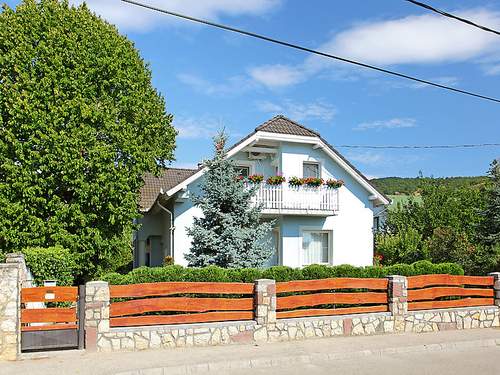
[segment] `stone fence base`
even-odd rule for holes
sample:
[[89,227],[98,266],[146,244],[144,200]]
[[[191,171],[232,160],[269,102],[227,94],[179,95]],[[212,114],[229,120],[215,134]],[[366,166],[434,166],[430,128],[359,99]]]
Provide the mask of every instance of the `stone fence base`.
[[108,332],[100,334],[97,340],[97,350],[105,352],[114,351],[128,351],[165,348],[257,343],[302,340],[301,339],[341,336],[354,336],[410,332],[419,333],[445,330],[500,327],[500,309],[495,306],[460,308],[408,312],[403,318],[392,316],[390,312],[308,318],[278,319],[275,324],[259,325],[253,321],[141,327],[121,328],[111,328]]

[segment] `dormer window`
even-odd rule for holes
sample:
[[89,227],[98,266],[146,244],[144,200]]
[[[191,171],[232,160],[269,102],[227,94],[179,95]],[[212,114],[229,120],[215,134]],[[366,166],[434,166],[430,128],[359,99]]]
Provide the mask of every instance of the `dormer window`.
[[319,163],[311,162],[303,162],[303,177],[306,178],[312,177],[315,178],[320,178],[320,167]]

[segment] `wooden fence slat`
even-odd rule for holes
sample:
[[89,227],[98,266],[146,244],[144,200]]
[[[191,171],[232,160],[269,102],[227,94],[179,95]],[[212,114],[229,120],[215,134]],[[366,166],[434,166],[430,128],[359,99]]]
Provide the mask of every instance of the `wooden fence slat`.
[[116,327],[144,326],[153,325],[176,324],[189,323],[216,322],[242,320],[253,320],[253,311],[229,311],[227,312],[214,312],[189,314],[167,315],[133,316],[135,317],[116,317],[110,319],[110,327]]
[[75,322],[77,321],[76,310],[75,308],[44,308],[40,309],[21,309],[21,323],[54,323]]
[[415,301],[430,300],[442,297],[455,296],[466,296],[489,297],[494,297],[494,289],[467,288],[455,287],[431,287],[431,288],[412,290],[408,290],[408,301]]
[[57,330],[72,329],[76,330],[78,328],[77,324],[51,324],[53,325],[32,326],[22,326],[21,329],[23,332],[32,331],[46,331],[51,330],[49,331]]
[[388,280],[381,278],[376,279],[374,278],[329,278],[331,279],[308,280],[281,282],[276,283],[276,292],[279,293],[289,292],[310,291],[334,289],[373,289],[378,290],[376,289],[386,290],[388,285]]
[[444,285],[457,286],[464,285],[487,286],[493,286],[494,280],[492,276],[463,276],[457,275],[438,274],[434,275],[426,275],[414,276],[408,277],[408,288],[419,288],[438,285]]
[[353,314],[362,313],[385,312],[389,311],[387,305],[379,305],[377,306],[366,306],[346,308],[330,309],[309,309],[286,311],[277,311],[277,319],[287,318],[306,317],[318,316],[331,315],[338,315]]
[[454,300],[440,301],[436,301],[414,302],[408,303],[408,309],[412,311],[417,310],[437,309],[444,308],[472,307],[475,306],[489,306],[494,304],[494,298],[468,298],[466,299]]
[[188,293],[207,294],[252,294],[254,289],[254,284],[250,283],[231,283],[209,282],[161,282],[157,283],[132,284],[128,285],[114,285],[110,286],[110,298],[117,298],[157,296],[159,296]]
[[387,293],[364,292],[359,293],[321,293],[302,295],[298,295],[282,297],[277,297],[277,309],[288,309],[300,307],[313,306],[327,304],[368,304],[372,303],[385,304],[387,303]]
[[158,298],[134,300],[122,302],[111,303],[110,308],[110,316],[113,317],[140,314],[148,312],[165,311],[205,312],[212,310],[226,311],[235,310],[239,310],[248,311],[253,310],[253,298],[240,298],[236,299],[226,298],[200,298],[178,297],[168,297],[164,298]]
[[57,287],[43,287],[21,288],[21,303],[34,302],[73,302],[77,301],[78,297],[78,287],[62,286]]

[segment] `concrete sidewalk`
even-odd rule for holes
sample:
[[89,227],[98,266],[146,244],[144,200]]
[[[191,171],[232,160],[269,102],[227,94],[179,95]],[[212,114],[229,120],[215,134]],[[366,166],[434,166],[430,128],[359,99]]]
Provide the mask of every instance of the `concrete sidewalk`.
[[367,358],[405,353],[432,351],[443,351],[451,349],[494,348],[500,347],[500,329],[479,329],[460,331],[447,331],[435,333],[381,335],[357,337],[341,337],[249,346],[245,345],[178,349],[124,353],[89,353],[74,351],[51,353],[47,356],[43,354],[26,355],[24,361],[0,363],[0,371],[1,375],[22,374],[38,375],[67,374],[110,375],[163,375],[188,374],[226,371],[232,369],[242,369],[278,367],[288,367],[296,363],[304,364],[346,359]]

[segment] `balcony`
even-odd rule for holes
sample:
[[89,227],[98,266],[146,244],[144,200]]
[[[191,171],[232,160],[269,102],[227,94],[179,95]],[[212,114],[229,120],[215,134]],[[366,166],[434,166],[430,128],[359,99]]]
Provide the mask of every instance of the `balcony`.
[[261,205],[263,214],[313,215],[320,216],[328,216],[336,214],[339,209],[339,198],[338,189],[330,188],[326,186],[313,187],[301,186],[297,187],[291,186],[285,183],[281,185],[270,185],[263,183],[258,188],[253,198],[253,203]]

